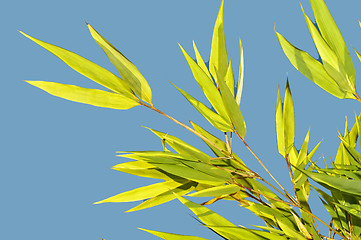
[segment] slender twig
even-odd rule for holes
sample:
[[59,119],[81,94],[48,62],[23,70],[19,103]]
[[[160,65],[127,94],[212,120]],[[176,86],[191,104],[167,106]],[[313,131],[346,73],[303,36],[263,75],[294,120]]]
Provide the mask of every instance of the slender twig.
[[[252,154],[257,160],[265,170],[270,176],[280,187],[285,193],[287,195],[286,197],[292,201],[294,201],[294,200],[281,184],[278,182],[266,167],[263,163],[253,151],[245,141],[244,138],[239,135],[238,132],[235,132],[235,134],[239,137],[246,147]],[[274,187],[276,190],[280,192],[277,188]],[[272,185],[270,184],[270,186],[274,186]],[[297,204],[296,201],[295,204]]]
[[311,215],[312,218],[316,219],[327,227],[332,231],[340,236],[344,239],[346,238],[343,235],[342,237],[342,233],[341,233],[335,229],[333,228],[318,217],[311,212],[306,209],[301,205],[300,207],[299,205],[299,208],[308,214]]
[[289,155],[287,154],[286,153],[285,158],[287,164],[290,177],[290,179],[292,183],[294,189],[295,195],[295,202],[296,200],[299,205],[300,203],[297,197],[295,182],[294,181],[292,172],[290,164]]
[[142,105],[168,118],[186,129],[199,137],[203,140],[205,141],[227,156],[229,154],[220,148],[214,143],[202,135],[197,132],[193,129],[179,121],[172,117],[166,114],[158,109],[143,102],[138,102]]

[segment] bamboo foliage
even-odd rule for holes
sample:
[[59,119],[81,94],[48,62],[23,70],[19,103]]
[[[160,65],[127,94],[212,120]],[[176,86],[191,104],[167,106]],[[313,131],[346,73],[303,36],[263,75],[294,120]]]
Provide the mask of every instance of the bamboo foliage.
[[[235,80],[232,63],[228,58],[223,23],[223,14],[224,2],[222,1],[215,23],[212,40],[209,65],[206,65],[194,42],[193,46],[196,61],[179,45],[194,78],[207,99],[208,103],[202,103],[182,89],[173,84],[186,99],[210,124],[224,135],[224,140],[192,121],[187,125],[166,114],[154,106],[150,86],[136,66],[102,36],[91,26],[87,24],[92,36],[119,72],[119,76],[72,52],[32,37],[24,33],[21,33],[55,55],[76,71],[108,89],[107,91],[45,81],[26,81],[30,84],[58,97],[73,101],[101,107],[117,109],[129,109],[136,106],[143,106],[175,122],[201,139],[209,148],[213,154],[208,154],[196,147],[177,137],[164,132],[147,128],[159,138],[163,146],[163,151],[119,151],[118,156],[126,160],[114,166],[114,170],[142,177],[158,179],[157,183],[129,190],[96,202],[96,204],[108,202],[139,202],[126,212],[132,212],[154,207],[173,200],[177,200],[187,207],[203,225],[211,230],[221,238],[233,240],[244,239],[300,239],[361,239],[361,155],[356,148],[358,139],[361,134],[361,115],[355,117],[355,123],[350,131],[346,120],[344,135],[339,134],[340,143],[335,159],[323,168],[312,159],[321,143],[310,147],[310,131],[308,131],[301,146],[295,146],[295,109],[288,77],[283,101],[278,87],[275,116],[277,147],[288,168],[288,173],[293,187],[292,192],[286,190],[265,166],[263,162],[246,142],[246,124],[240,107],[244,76],[244,64],[243,47],[240,39],[240,61],[238,81]],[[276,31],[276,35],[286,56],[295,68],[326,91],[339,98],[348,98],[360,100],[355,89],[355,79],[356,75],[350,55],[340,32],[323,0],[310,0],[315,17],[317,26],[311,20],[302,9],[308,27],[322,61],[318,61],[305,52],[295,47]],[[239,206],[252,212],[264,222],[263,226],[244,227],[233,223],[206,207],[221,200],[235,201]],[[236,153],[233,138],[237,138],[262,166],[268,175],[262,176],[248,166]],[[312,188],[317,192],[331,219],[330,224],[313,213],[309,200]],[[163,239],[174,240],[182,239],[199,240],[204,238],[152,230],[140,229]],[[208,197],[207,202],[196,203],[200,197]],[[322,233],[317,225],[323,225],[329,230]],[[356,51],[357,56],[361,59],[360,54]]]

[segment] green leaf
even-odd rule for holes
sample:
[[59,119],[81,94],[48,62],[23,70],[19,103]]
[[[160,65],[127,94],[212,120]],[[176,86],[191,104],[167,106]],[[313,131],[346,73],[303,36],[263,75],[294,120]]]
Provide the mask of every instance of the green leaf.
[[302,10],[308,26],[310,32],[319,54],[322,60],[323,65],[325,69],[328,73],[338,84],[344,91],[352,92],[353,87],[352,83],[348,77],[346,71],[342,62],[335,53],[329,46],[323,38],[315,26],[309,18],[305,13],[301,5]]
[[237,90],[236,97],[236,101],[238,105],[240,105],[242,93],[243,88],[244,72],[244,57],[242,44],[241,39],[239,39],[240,45],[240,61],[239,74]]
[[228,122],[221,116],[216,113],[210,109],[205,105],[194,98],[186,92],[175,85],[173,84],[181,93],[192,105],[195,108],[216,128],[223,132],[231,132],[232,128]]
[[[287,80],[286,89],[285,94],[283,114],[283,118],[284,124],[283,123],[284,129],[285,149],[287,155],[291,146],[293,146],[295,134],[295,126],[294,107],[292,97],[289,84],[288,79]],[[294,164],[296,163],[291,163]]]
[[277,37],[282,48],[285,54],[293,66],[305,76],[327,92],[341,99],[348,98],[354,99],[355,98],[352,93],[345,91],[339,87],[335,80],[328,74],[321,63],[316,60],[307,53],[295,47],[290,43],[280,34],[276,32]]
[[155,197],[149,199],[143,202],[135,207],[131,209],[126,211],[126,212],[130,212],[137,211],[145,209],[159,205],[170,201],[176,198],[175,193],[181,196],[185,195],[190,192],[194,189],[197,183],[193,182],[189,182],[177,187],[169,190]]
[[336,205],[342,209],[353,215],[357,217],[361,220],[361,211],[358,209],[357,209],[340,204],[336,203],[334,204]]
[[25,36],[46,49],[55,55],[76,71],[103,86],[115,92],[120,93],[125,96],[129,98],[136,99],[132,91],[128,85],[121,79],[112,73],[96,64],[74,53],[64,49],[48,43],[41,41],[30,36],[22,32],[21,33]]
[[180,183],[172,181],[164,181],[166,182],[162,182],[142,187],[125,192],[119,194],[106,199],[101,201],[96,202],[93,204],[98,204],[108,202],[129,202],[138,201],[150,198],[155,197],[163,193],[180,186],[183,183]]
[[215,79],[216,75],[217,77],[214,67],[217,69],[220,79],[224,79],[225,76],[228,68],[228,58],[227,54],[225,37],[223,23],[223,12],[224,0],[222,0],[222,2],[220,8],[214,28],[212,40],[211,52],[210,57],[209,65],[210,71],[212,75]]
[[166,172],[186,179],[195,181],[201,183],[207,184],[215,186],[216,185],[223,184],[226,180],[222,177],[218,177],[207,174],[195,169],[191,168],[190,167],[178,164],[170,164],[152,163],[152,164]]
[[207,240],[207,239],[199,237],[193,236],[182,235],[170,233],[157,231],[144,229],[142,228],[137,228],[144,231],[145,231],[163,239],[168,240],[203,240]]
[[342,192],[359,196],[361,196],[361,182],[360,180],[352,179],[354,180],[344,178],[337,176],[331,176],[324,173],[318,173],[306,171],[302,171],[312,179],[327,188],[333,190],[331,189],[336,189]]
[[277,140],[278,150],[280,154],[284,157],[285,157],[285,144],[284,131],[285,133],[284,126],[282,102],[280,94],[279,86],[278,88],[277,100],[276,107],[276,124]]
[[43,90],[55,96],[63,98],[72,101],[88,104],[95,106],[116,109],[129,109],[138,105],[141,105],[133,98],[129,98],[126,96],[120,94],[94,89],[84,88],[76,86],[52,82],[38,81],[26,81],[26,82]]
[[349,52],[342,36],[336,24],[325,3],[323,0],[311,0],[311,4],[317,24],[322,36],[330,47],[336,54],[345,68],[348,76],[348,79],[352,82],[354,87],[355,79],[355,75],[356,77],[355,71]]
[[196,55],[197,63],[200,67],[207,75],[210,78],[208,79],[212,79],[212,78],[209,72],[205,63],[204,62],[204,61],[199,52],[194,41],[193,42],[193,47]]
[[114,166],[113,165],[112,169],[130,174],[142,177],[153,178],[166,180],[170,180],[172,179],[172,175],[167,174],[163,172],[159,169],[147,162],[137,160],[139,161],[134,161],[122,163]]
[[228,185],[223,185],[210,188],[199,191],[188,195],[188,196],[193,197],[218,197],[220,196],[232,194],[237,192],[241,190],[241,187],[238,186],[234,184],[230,184]]
[[228,87],[233,97],[234,95],[234,77],[232,65],[231,61],[230,59],[229,64],[225,77],[225,80],[226,84]]
[[137,95],[141,99],[146,102],[152,105],[152,93],[150,88],[147,82],[143,76],[134,64],[128,60],[125,56],[112,45],[103,37],[89,24],[87,24],[91,34],[94,39],[104,51],[110,60],[116,68],[123,79]]
[[228,118],[227,111],[226,113],[225,107],[223,104],[222,98],[217,88],[214,84],[211,78],[208,77],[208,76],[197,63],[195,63],[193,59],[187,54],[183,48],[179,45],[187,61],[195,79],[201,88],[203,92],[218,114],[225,118]]
[[242,228],[238,227],[223,217],[203,206],[199,204],[190,201],[182,197],[178,196],[176,197],[197,216],[207,227],[212,229],[219,234],[227,239],[231,240],[248,239],[263,239],[254,234],[247,229]]
[[176,137],[153,129],[147,128],[160,138],[166,140],[167,144],[171,147],[176,151],[184,156],[186,156],[197,161],[201,161],[206,163],[210,163],[210,156],[196,148],[185,142]]
[[222,99],[228,115],[235,129],[242,138],[244,138],[246,134],[246,125],[238,104],[237,104],[230,91],[223,80],[218,80],[218,83],[222,97]]

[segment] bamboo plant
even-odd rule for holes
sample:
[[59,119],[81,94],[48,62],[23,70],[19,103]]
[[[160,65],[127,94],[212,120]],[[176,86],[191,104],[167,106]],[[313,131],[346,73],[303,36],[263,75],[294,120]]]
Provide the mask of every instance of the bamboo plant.
[[[43,81],[26,81],[30,84],[58,97],[73,101],[106,108],[126,110],[138,106],[148,108],[178,124],[202,140],[212,151],[214,155],[209,155],[175,136],[149,128],[163,143],[163,151],[118,151],[118,156],[126,160],[112,167],[115,170],[143,177],[159,179],[157,183],[124,192],[95,203],[116,202],[142,202],[127,211],[137,211],[156,206],[177,199],[194,213],[200,222],[221,238],[233,240],[244,239],[298,239],[361,239],[361,154],[356,150],[357,140],[361,132],[360,124],[361,116],[356,117],[356,121],[350,131],[347,121],[344,134],[339,133],[340,143],[336,157],[322,168],[312,159],[320,144],[309,148],[309,132],[307,133],[302,145],[297,148],[294,143],[295,129],[294,107],[288,78],[283,100],[279,89],[276,101],[276,112],[275,116],[278,151],[283,157],[288,169],[293,188],[292,192],[286,190],[277,180],[247,143],[246,138],[246,124],[240,108],[243,86],[244,70],[243,47],[240,39],[240,65],[238,69],[238,76],[234,74],[232,63],[228,58],[223,24],[223,0],[214,27],[209,64],[205,63],[193,41],[195,60],[179,45],[195,79],[208,101],[203,103],[173,84],[189,102],[211,125],[225,136],[225,140],[221,140],[202,127],[191,121],[188,125],[159,110],[152,101],[152,92],[150,86],[137,67],[90,25],[87,25],[92,36],[118,71],[119,76],[72,52],[21,33],[55,55],[76,71],[108,89],[106,90],[92,89],[59,83]],[[323,0],[310,0],[315,18],[316,24],[304,13],[307,25],[322,61],[315,60],[307,53],[295,47],[276,31],[276,35],[286,56],[295,68],[327,92],[341,99],[349,98],[361,101],[355,89],[355,70],[348,50],[341,34]],[[242,207],[247,209],[263,220],[264,225],[251,228],[236,225],[206,207],[220,200],[236,201]],[[233,150],[238,147],[231,144],[233,138],[239,138],[269,176],[260,176],[255,169],[249,168]],[[314,215],[309,200],[311,188],[316,190],[331,218],[331,222],[326,222],[323,217]],[[174,240],[181,239],[200,240],[204,238],[150,230],[139,228],[163,239]],[[199,204],[190,200],[199,197],[210,197],[209,201]],[[329,230],[322,233],[319,229],[318,225],[324,225]],[[357,55],[361,61],[361,56],[355,49]],[[310,179],[319,184],[310,183]],[[265,179],[271,178],[272,182]]]

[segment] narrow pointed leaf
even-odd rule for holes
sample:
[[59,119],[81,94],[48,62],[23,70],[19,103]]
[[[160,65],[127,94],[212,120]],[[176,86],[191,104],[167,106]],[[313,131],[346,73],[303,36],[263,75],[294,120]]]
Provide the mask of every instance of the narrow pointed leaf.
[[305,13],[301,5],[302,10],[308,26],[310,32],[319,54],[322,60],[323,65],[325,69],[329,74],[338,84],[344,91],[352,92],[352,82],[348,78],[346,71],[342,62],[335,53],[329,46],[323,38],[313,23]]
[[96,64],[74,53],[59,47],[42,41],[32,37],[22,32],[21,33],[25,36],[49,51],[55,55],[76,71],[94,81],[101,85],[102,85],[115,92],[120,93],[130,98],[135,98],[135,97],[130,88],[124,81],[112,73]]
[[239,39],[240,45],[240,60],[239,75],[237,88],[236,99],[237,104],[240,105],[242,93],[243,88],[244,72],[244,60],[243,49],[241,39]]
[[293,66],[305,76],[327,92],[337,97],[342,99],[347,98],[356,98],[352,94],[341,89],[335,81],[326,71],[321,63],[316,60],[307,53],[295,47],[290,43],[280,34],[276,32],[277,37],[282,48],[285,54]]
[[212,79],[212,78],[206,65],[198,50],[194,41],[193,42],[193,46],[196,56],[197,63],[200,67],[207,75],[210,78],[208,79]]
[[196,148],[176,137],[153,129],[147,128],[160,138],[166,140],[167,144],[171,147],[176,151],[184,156],[187,156],[192,159],[197,160],[208,163],[210,162],[210,156]]
[[239,185],[232,184],[228,184],[230,185],[223,185],[210,188],[199,191],[188,195],[188,196],[195,197],[218,197],[223,195],[227,195],[235,193],[241,190],[241,187],[237,186]]
[[[238,227],[223,217],[203,206],[199,204],[190,201],[182,197],[178,196],[176,197],[197,216],[207,227],[212,229],[219,234],[227,239],[231,240],[248,239],[263,239],[252,233],[246,229]],[[218,229],[217,227],[221,227],[223,229]]]
[[229,65],[225,76],[225,80],[226,84],[228,87],[232,95],[233,97],[234,95],[234,87],[235,89],[234,82],[234,77],[232,65],[231,61],[229,61]]
[[277,140],[278,150],[281,155],[285,157],[285,146],[284,129],[283,110],[282,102],[279,88],[278,89],[277,99],[276,108],[276,124]]
[[211,103],[214,108],[218,113],[220,115],[225,118],[228,118],[227,111],[226,113],[225,107],[223,104],[221,96],[217,88],[214,84],[211,78],[208,77],[208,76],[197,63],[195,63],[193,59],[187,54],[183,48],[179,45],[190,67],[194,77],[197,82],[210,103]]
[[181,196],[185,195],[193,190],[196,184],[195,182],[189,182],[175,188],[169,189],[168,191],[161,194],[155,197],[149,199],[145,201],[133,208],[126,211],[126,212],[130,212],[137,211],[145,209],[152,207],[157,206],[170,201],[176,198],[175,193]]
[[[286,89],[285,93],[283,115],[283,119],[285,146],[286,154],[287,152],[294,143],[295,131],[295,126],[294,107],[291,92],[288,80],[287,79]],[[296,163],[294,162],[290,162],[294,165]]]
[[218,82],[222,97],[223,102],[229,117],[235,129],[242,138],[244,138],[246,134],[246,125],[244,119],[240,110],[240,108],[233,97],[230,91],[226,85],[224,81],[218,81]]
[[170,233],[157,231],[144,229],[142,228],[138,228],[141,230],[145,231],[154,235],[160,238],[167,240],[203,240],[207,240],[207,239],[199,237],[193,236],[183,235]]
[[89,24],[87,24],[91,34],[95,40],[103,50],[116,68],[123,79],[137,95],[141,99],[147,103],[152,104],[152,93],[150,88],[147,82],[143,76],[134,64],[128,60],[125,56],[112,45],[103,37]]
[[183,184],[181,183],[180,183],[172,181],[165,181],[167,182],[162,182],[142,187],[125,192],[95,203],[96,204],[98,204],[108,202],[130,202],[142,200],[158,196],[158,195],[168,191],[170,189],[178,187]]
[[325,39],[327,43],[336,54],[341,61],[345,68],[349,79],[354,85],[355,79],[355,75],[356,77],[355,71],[349,52],[342,36],[336,24],[325,3],[324,0],[311,0],[311,4],[318,27],[319,28],[323,38]]
[[222,0],[221,6],[218,14],[213,33],[211,51],[209,64],[211,73],[214,78],[216,77],[216,73],[214,69],[214,67],[216,68],[221,79],[224,79],[225,76],[227,71],[228,65],[228,59],[226,47],[226,43],[223,24],[223,11],[224,1]]
[[228,122],[221,116],[216,113],[210,109],[205,105],[194,98],[186,92],[173,84],[181,93],[192,105],[195,108],[215,127],[218,129],[223,132],[231,132],[232,128]]
[[317,173],[313,172],[303,171],[308,176],[315,181],[321,184],[327,188],[330,189],[336,189],[342,192],[359,196],[361,196],[361,181],[353,179],[353,180],[340,177],[336,176],[331,176],[324,173]]
[[116,109],[129,109],[138,105],[141,105],[135,99],[129,98],[123,95],[106,91],[95,89],[84,88],[72,85],[57,83],[53,82],[37,81],[26,81],[26,82],[43,90],[55,96],[63,98],[68,100],[87,104],[95,106]]

